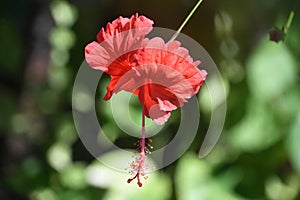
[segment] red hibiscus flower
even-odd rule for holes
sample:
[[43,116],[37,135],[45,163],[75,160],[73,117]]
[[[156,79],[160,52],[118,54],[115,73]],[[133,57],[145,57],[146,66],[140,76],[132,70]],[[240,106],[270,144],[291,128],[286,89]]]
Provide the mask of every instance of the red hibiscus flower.
[[109,100],[113,94],[113,90],[116,84],[122,75],[131,69],[131,61],[133,58],[133,56],[142,46],[145,35],[151,31],[152,27],[153,21],[143,16],[138,16],[138,14],[134,14],[131,18],[126,18],[120,17],[112,22],[107,24],[106,31],[103,27],[97,35],[97,42],[93,42],[87,45],[85,49],[85,57],[88,63],[92,68],[100,70],[110,75],[112,79],[107,87],[107,93],[104,98],[104,100]]
[[92,68],[100,70],[110,75],[112,79],[107,87],[107,93],[103,100],[109,100],[113,94],[123,90],[137,95],[142,106],[142,135],[138,146],[140,153],[139,157],[131,163],[131,169],[132,178],[128,179],[128,183],[137,178],[139,187],[143,186],[139,177],[146,175],[144,165],[148,150],[146,146],[145,116],[149,117],[158,124],[162,124],[166,122],[170,116],[171,111],[183,106],[185,102],[199,91],[205,80],[207,74],[205,70],[198,70],[199,61],[194,61],[189,55],[188,50],[181,46],[181,42],[175,41],[165,43],[162,38],[157,37],[150,40],[144,37],[151,31],[153,22],[148,18],[135,14],[130,19],[120,17],[111,23],[107,24],[106,30],[102,28],[97,35],[97,42],[93,42],[87,45],[85,49],[85,54],[87,62]]

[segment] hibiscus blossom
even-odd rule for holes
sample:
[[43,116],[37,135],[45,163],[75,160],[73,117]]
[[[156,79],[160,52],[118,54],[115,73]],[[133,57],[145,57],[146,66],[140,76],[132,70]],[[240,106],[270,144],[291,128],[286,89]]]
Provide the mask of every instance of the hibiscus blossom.
[[97,42],[93,42],[87,45],[85,49],[85,57],[87,62],[92,68],[100,70],[110,75],[112,79],[107,87],[107,93],[104,98],[104,100],[109,100],[113,94],[113,90],[115,86],[118,81],[122,76],[124,74],[131,69],[131,61],[133,58],[133,56],[142,46],[145,35],[151,31],[152,27],[153,21],[149,19],[144,16],[138,16],[138,14],[134,14],[131,18],[126,18],[120,17],[112,22],[107,24],[106,29],[102,28],[97,35]]
[[170,116],[171,111],[183,106],[185,102],[199,91],[205,80],[207,74],[205,70],[198,70],[199,61],[195,61],[191,58],[187,49],[181,46],[181,43],[177,41],[172,41],[165,43],[164,40],[158,37],[152,39],[144,38],[152,29],[153,21],[143,16],[137,14],[129,18],[120,17],[111,23],[107,24],[106,29],[102,28],[97,35],[97,42],[93,42],[87,45],[85,49],[85,54],[87,62],[92,68],[100,70],[110,75],[112,79],[107,87],[107,93],[103,100],[109,100],[113,94],[123,90],[137,95],[142,106],[142,135],[138,145],[140,153],[138,157],[131,164],[131,172],[132,178],[128,179],[128,183],[137,178],[140,188],[142,185],[140,177],[145,175],[145,166],[146,154],[149,152],[146,146],[149,146],[146,141],[152,141],[146,138],[145,123],[145,117],[149,117],[158,124],[162,124],[166,122]]

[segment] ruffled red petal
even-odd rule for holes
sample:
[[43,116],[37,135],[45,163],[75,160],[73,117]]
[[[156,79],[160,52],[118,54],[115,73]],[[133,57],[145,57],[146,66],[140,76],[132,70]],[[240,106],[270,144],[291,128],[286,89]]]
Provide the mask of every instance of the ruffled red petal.
[[95,69],[100,70],[110,75],[112,79],[111,82],[107,88],[107,93],[104,99],[109,100],[112,94],[117,80],[124,74],[131,69],[133,60],[134,60],[133,56],[138,50],[142,48],[144,40],[145,35],[151,31],[152,27],[153,21],[143,16],[138,16],[138,14],[134,14],[131,18],[126,18],[120,17],[112,22],[107,24],[106,29],[102,28],[97,35],[97,42],[92,42],[86,46],[85,51],[85,57],[87,62],[91,67]]

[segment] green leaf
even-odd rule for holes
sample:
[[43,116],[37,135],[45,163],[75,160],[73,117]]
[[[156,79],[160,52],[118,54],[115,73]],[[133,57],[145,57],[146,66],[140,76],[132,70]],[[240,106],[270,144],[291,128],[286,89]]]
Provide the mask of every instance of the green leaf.
[[36,191],[31,194],[31,199],[34,200],[46,200],[44,199],[51,200],[58,200],[58,198],[55,192],[51,189],[47,188],[48,189],[43,189]]
[[[233,182],[230,180],[224,181],[220,181],[212,176],[211,171],[212,173],[212,167],[204,160],[199,159],[196,155],[192,154],[188,154],[183,157],[180,160],[176,170],[175,181],[176,191],[176,195],[179,200],[219,200],[221,196],[223,200],[224,199],[233,200],[241,199],[235,195],[231,190],[221,183]],[[232,177],[227,177],[230,179]]]
[[63,170],[71,164],[71,148],[63,143],[56,143],[50,147],[47,153],[47,158],[50,165],[50,166],[59,171]]
[[69,29],[61,27],[56,27],[51,31],[50,36],[50,42],[53,47],[60,50],[69,50],[75,43],[75,34]]
[[280,139],[282,135],[280,133],[279,128],[272,114],[271,110],[267,108],[267,106],[259,101],[251,99],[248,106],[246,116],[236,125],[230,130],[229,140],[234,147],[240,150],[248,152],[255,152],[263,150],[269,147],[275,143]]
[[72,26],[75,22],[77,18],[78,14],[76,9],[75,6],[74,6],[66,1],[62,1],[56,0],[52,2],[50,7],[52,15],[56,24],[62,26],[68,26],[66,27]]
[[247,72],[248,83],[251,93],[257,98],[264,101],[268,101],[282,94],[285,90],[297,82],[297,66],[293,56],[287,47],[282,43],[278,44],[267,41],[265,38],[257,47],[254,51],[253,55],[249,59],[247,63],[247,67],[248,73]]
[[87,184],[85,176],[85,165],[82,163],[76,163],[72,165],[71,165],[63,170],[61,174],[60,175],[61,180],[64,186],[68,187],[72,189],[80,189],[84,188]]
[[298,191],[298,186],[299,182],[298,178],[290,178],[288,185],[283,182],[282,182],[280,178],[276,176],[273,176],[269,178],[266,183],[266,192],[268,199],[273,200],[292,199],[296,199],[296,198]]

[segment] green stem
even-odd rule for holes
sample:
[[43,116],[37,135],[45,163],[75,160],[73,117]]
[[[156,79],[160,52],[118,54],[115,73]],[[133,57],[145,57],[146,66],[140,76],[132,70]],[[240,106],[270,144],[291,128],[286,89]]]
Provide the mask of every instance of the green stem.
[[290,28],[291,25],[295,14],[294,15],[294,11],[290,11],[289,17],[287,22],[284,28],[284,33],[287,33],[289,28]]
[[142,130],[141,145],[141,152],[140,150],[141,155],[144,155],[146,153],[145,144],[146,133],[145,132],[145,108],[144,101],[145,103],[144,97],[144,93],[142,96],[142,104],[143,102],[142,107],[142,128],[141,132]]
[[174,35],[173,35],[169,41],[170,42],[174,40],[175,40],[175,39],[179,34],[184,27],[192,16],[197,9],[199,7],[203,0],[199,0],[197,3],[186,18],[185,20],[181,25]]

